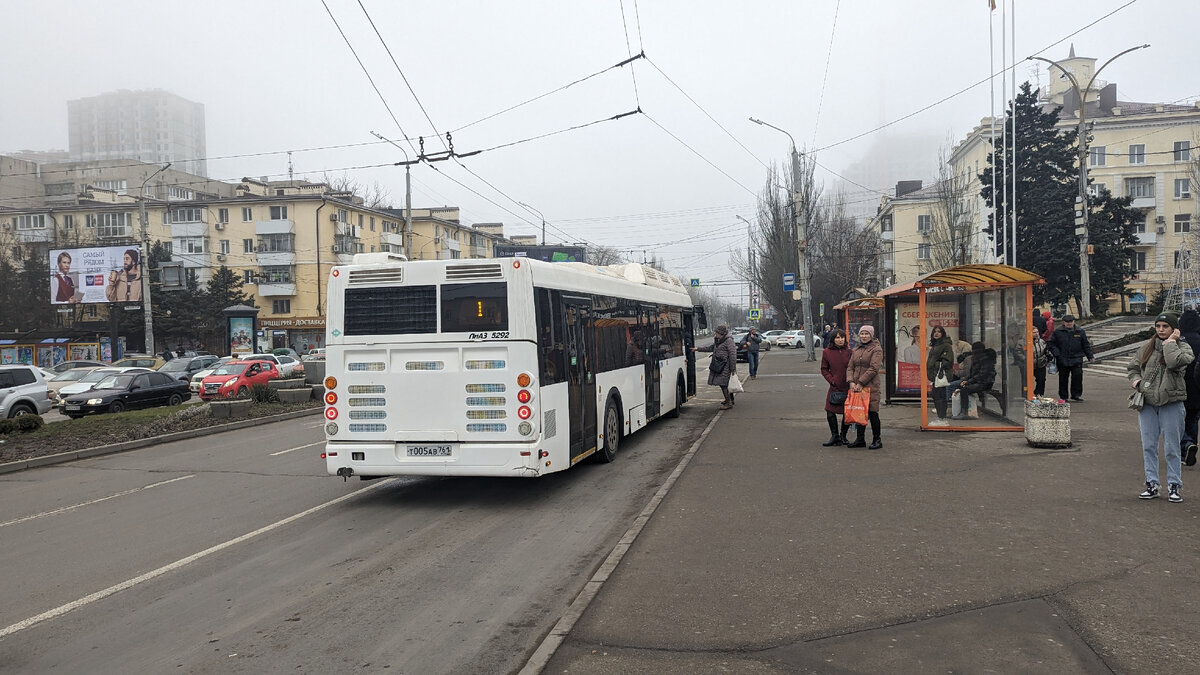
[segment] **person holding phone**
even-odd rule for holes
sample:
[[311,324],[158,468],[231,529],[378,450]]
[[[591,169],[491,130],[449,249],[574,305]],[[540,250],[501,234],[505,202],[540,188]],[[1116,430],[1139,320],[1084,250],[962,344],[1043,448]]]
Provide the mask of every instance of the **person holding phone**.
[[1135,354],[1127,366],[1127,377],[1133,389],[1142,392],[1144,399],[1138,417],[1143,453],[1145,489],[1138,497],[1144,500],[1158,498],[1160,489],[1158,445],[1161,437],[1167,466],[1168,498],[1170,502],[1182,502],[1180,442],[1184,424],[1187,389],[1184,379],[1187,367],[1194,359],[1192,348],[1180,338],[1178,313],[1168,312],[1157,316],[1154,326],[1155,334]]

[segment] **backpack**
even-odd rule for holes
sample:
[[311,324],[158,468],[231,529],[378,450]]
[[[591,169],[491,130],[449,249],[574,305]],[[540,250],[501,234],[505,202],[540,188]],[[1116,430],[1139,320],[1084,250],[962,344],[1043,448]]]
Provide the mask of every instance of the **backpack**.
[[1033,347],[1035,368],[1045,368],[1048,364],[1049,360],[1049,356],[1046,349],[1046,344],[1040,335],[1034,338],[1034,343]]

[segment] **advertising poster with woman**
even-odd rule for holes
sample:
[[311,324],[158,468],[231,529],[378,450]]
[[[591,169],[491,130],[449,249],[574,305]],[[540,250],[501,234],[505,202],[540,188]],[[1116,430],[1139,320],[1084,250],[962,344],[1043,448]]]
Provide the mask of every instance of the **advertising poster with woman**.
[[[922,351],[928,349],[928,344],[921,344],[919,303],[897,303],[896,308],[897,315],[896,326],[897,381],[896,393],[902,395],[920,395],[927,380],[919,369]],[[959,327],[958,303],[940,303],[926,302],[926,343],[933,325],[942,325],[950,335],[957,336]]]

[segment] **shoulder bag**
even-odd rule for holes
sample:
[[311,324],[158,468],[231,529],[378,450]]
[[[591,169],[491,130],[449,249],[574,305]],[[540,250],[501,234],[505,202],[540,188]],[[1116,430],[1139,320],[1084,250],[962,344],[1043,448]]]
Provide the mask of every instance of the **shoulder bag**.
[[828,404],[835,406],[843,406],[847,398],[847,391],[830,390],[828,396]]
[[725,356],[720,355],[715,355],[710,359],[709,371],[714,374],[720,374],[725,371],[726,361]]
[[945,387],[949,385],[949,381],[945,373],[944,365],[939,365],[937,375],[934,381],[934,387]]

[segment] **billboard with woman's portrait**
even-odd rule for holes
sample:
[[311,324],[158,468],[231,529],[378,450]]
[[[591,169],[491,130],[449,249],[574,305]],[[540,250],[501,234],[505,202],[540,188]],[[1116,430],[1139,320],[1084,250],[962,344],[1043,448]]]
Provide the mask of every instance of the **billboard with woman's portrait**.
[[49,258],[51,303],[58,305],[107,303],[112,302],[140,302],[142,298],[142,255],[139,247],[122,246],[50,250]]

